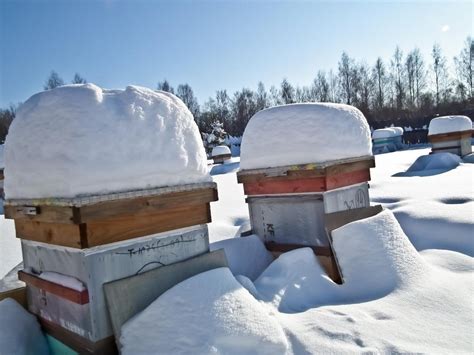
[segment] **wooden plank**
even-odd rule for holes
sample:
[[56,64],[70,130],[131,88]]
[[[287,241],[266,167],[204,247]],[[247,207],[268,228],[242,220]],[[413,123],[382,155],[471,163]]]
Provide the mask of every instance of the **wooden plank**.
[[326,175],[329,176],[343,174],[353,172],[361,171],[370,169],[375,167],[375,160],[373,157],[370,159],[364,160],[356,162],[340,164],[336,165],[328,166],[326,169]]
[[27,305],[26,292],[26,287],[19,287],[21,288],[17,288],[4,291],[0,292],[0,301],[7,298],[11,298],[18,302],[18,303],[26,309]]
[[[177,263],[161,267],[136,275],[104,284],[104,290],[113,330],[116,339],[120,339],[120,333],[122,325],[136,314],[140,312],[166,291],[175,285],[197,274],[214,269],[228,266],[224,250],[220,249],[212,252],[203,254],[199,256]],[[181,312],[178,308],[176,311]]]
[[112,355],[118,354],[114,336],[111,336],[101,340],[94,342],[64,328],[59,325],[49,321],[41,317],[38,317],[41,326],[46,333],[68,346],[74,350],[81,354],[97,354]]
[[89,303],[89,297],[87,289],[82,291],[78,291],[56,283],[46,280],[42,279],[37,276],[23,271],[19,271],[18,274],[19,279],[24,282],[29,286],[32,286],[65,299],[69,301],[77,304],[82,305]]
[[268,195],[277,194],[298,193],[323,192],[368,181],[370,180],[370,170],[366,167],[364,170],[352,171],[334,175],[330,175],[312,178],[288,179],[283,177],[268,179],[261,179],[260,181],[244,183],[244,193],[247,195]]
[[433,135],[428,135],[428,141],[431,142],[439,142],[444,141],[455,140],[472,137],[474,134],[474,130],[465,130],[467,131],[462,131],[445,133]]
[[328,256],[332,255],[330,247],[316,246],[307,245],[293,244],[282,244],[271,241],[268,241],[264,243],[266,248],[266,249],[272,252],[286,252],[297,249],[306,247],[312,249],[315,255]]
[[73,207],[63,206],[44,206],[36,207],[37,213],[33,215],[25,213],[24,211],[29,208],[33,207],[24,205],[20,206],[10,205],[4,205],[5,218],[18,220],[20,219],[28,221],[33,221],[53,223],[60,223],[73,224],[74,214]]
[[15,219],[16,237],[18,238],[40,242],[75,248],[80,248],[85,247],[82,243],[80,226],[72,224],[65,224],[31,221],[24,219]]
[[371,177],[370,176],[370,172],[369,168],[364,170],[354,171],[340,174],[336,175],[328,175],[326,178],[326,190],[333,190],[338,188],[352,185],[364,182],[370,181]]
[[85,235],[82,241],[83,247],[92,247],[110,243],[172,230],[211,222],[209,208],[208,204],[197,205],[168,209],[159,213],[142,215],[123,215],[102,220],[95,221],[85,224]]
[[74,218],[76,223],[85,223],[125,215],[133,215],[135,216],[155,214],[160,211],[179,207],[200,205],[219,200],[218,199],[217,189],[213,188],[207,188],[194,190],[178,192],[155,196],[149,196],[137,198],[124,199],[100,202],[93,204],[79,207],[77,212]]
[[318,192],[326,191],[325,181],[325,177],[317,177],[315,178],[309,178],[294,180],[281,179],[273,180],[267,180],[267,179],[255,182],[244,183],[244,193],[247,195],[265,195],[276,194],[295,193]]
[[383,208],[380,204],[375,206],[360,208],[352,209],[344,211],[329,213],[325,215],[325,228],[330,238],[328,239],[332,240],[332,236],[331,234],[333,230],[338,228],[346,224],[350,223],[354,221],[371,217],[381,212]]

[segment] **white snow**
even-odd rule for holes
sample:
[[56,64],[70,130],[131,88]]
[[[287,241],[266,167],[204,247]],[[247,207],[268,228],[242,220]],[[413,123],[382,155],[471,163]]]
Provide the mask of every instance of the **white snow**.
[[241,147],[241,169],[265,168],[297,164],[315,163],[361,156],[371,155],[370,129],[364,116],[356,107],[340,104],[318,103],[310,104],[296,104],[274,107],[260,111],[251,118],[244,132]]
[[288,342],[282,329],[276,320],[273,311],[258,302],[234,277],[227,268],[218,268],[195,276],[184,281],[167,291],[143,311],[123,325],[120,342],[123,346],[121,354],[148,354],[153,353],[176,354],[284,354],[288,349]]
[[37,275],[39,278],[55,283],[74,290],[78,291],[82,291],[86,289],[83,283],[79,280],[73,277],[61,274],[56,272],[44,271]]
[[462,161],[460,157],[454,154],[445,152],[441,152],[436,154],[426,155],[418,157],[414,163],[409,167],[407,171],[404,175],[407,176],[410,174],[422,174],[429,175],[433,170],[437,171],[442,170],[448,170],[456,168]]
[[263,243],[259,237],[255,235],[244,237],[227,239],[211,244],[211,250],[224,249],[230,269],[234,275],[243,275],[251,280],[255,280],[273,261],[274,259],[270,252],[265,247]]
[[373,132],[372,137],[374,139],[390,138],[395,136],[397,135],[395,131],[391,128],[385,128],[381,129],[377,129]]
[[[394,353],[398,352],[451,353],[472,353],[473,346],[472,337],[474,306],[472,302],[474,269],[473,258],[474,165],[461,162],[448,154],[428,155],[430,148],[400,151],[376,156],[376,168],[371,169],[371,203],[382,204],[388,210],[375,217],[348,225],[335,231],[334,243],[345,278],[345,285],[339,286],[330,281],[309,249],[302,249],[284,254],[263,270],[269,261],[257,241],[236,236],[249,229],[249,218],[242,187],[236,180],[237,160],[228,166],[212,167],[213,180],[218,184],[220,201],[211,205],[213,221],[209,226],[212,249],[224,248],[230,261],[230,268],[235,277],[226,268],[211,276],[207,275],[184,285],[180,284],[155,301],[156,311],[142,313],[134,319],[148,319],[128,332],[127,338],[133,346],[129,351],[141,350],[145,353],[156,351],[190,353],[228,352],[251,353],[261,349],[255,344],[261,336],[264,350],[279,353]],[[3,250],[15,241],[13,224],[0,218],[0,233],[7,231],[7,238],[0,238],[0,267],[3,267]],[[252,335],[247,342],[242,336],[250,327]],[[258,318],[271,325],[268,333]],[[21,259],[19,250],[12,267]],[[238,330],[231,336],[233,327]],[[20,248],[11,246],[12,251]]]
[[13,354],[18,355],[33,355],[31,354],[44,355],[49,354],[49,348],[45,337],[42,332],[39,324],[34,316],[28,312],[12,299],[6,298],[0,302],[0,354],[5,355]]
[[472,129],[472,123],[471,119],[466,116],[440,116],[442,117],[433,118],[430,122],[428,135],[433,135],[454,132],[470,130]]
[[395,136],[402,136],[404,132],[403,128],[401,127],[391,127],[391,129],[395,132]]
[[4,145],[0,145],[0,170],[2,170],[3,169],[5,165],[4,164]]
[[231,153],[230,148],[224,145],[219,145],[221,146],[215,146],[212,150],[212,157],[218,156],[221,155],[230,155]]
[[69,197],[165,186],[209,181],[206,156],[200,134],[191,114],[182,101],[172,94],[130,85],[124,90],[106,90],[90,84],[64,86],[34,95],[20,107],[9,131],[5,146],[5,193],[7,199],[24,198]]

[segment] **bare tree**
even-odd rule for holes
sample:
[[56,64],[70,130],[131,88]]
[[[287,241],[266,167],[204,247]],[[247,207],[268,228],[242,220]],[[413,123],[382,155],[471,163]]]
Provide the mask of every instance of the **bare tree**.
[[71,83],[74,84],[82,84],[87,83],[86,79],[82,77],[79,73],[75,73],[74,77]]
[[391,73],[395,96],[396,108],[400,110],[403,108],[404,99],[405,97],[405,93],[403,79],[403,66],[402,62],[403,58],[403,54],[400,48],[397,46],[391,61],[392,73]]
[[439,106],[440,101],[441,89],[441,84],[442,76],[446,71],[446,59],[441,52],[441,48],[438,43],[435,43],[431,52],[431,55],[433,59],[433,76],[435,87],[435,92],[436,106]]
[[188,108],[193,115],[194,118],[197,122],[199,115],[199,105],[192,89],[190,85],[186,84],[180,84],[177,88],[177,95],[184,103]]
[[425,66],[423,58],[419,49],[415,48],[412,52],[413,59],[414,63],[414,67],[415,91],[416,104],[419,108],[420,105],[421,97],[423,93],[423,90],[426,86],[426,79],[427,73],[425,69]]
[[341,58],[338,65],[339,75],[339,79],[342,91],[342,95],[344,100],[347,104],[351,105],[353,101],[353,86],[354,80],[353,76],[354,74],[353,65],[353,61],[346,52],[343,52]]
[[378,57],[372,71],[373,81],[375,83],[376,89],[375,102],[375,106],[378,110],[382,110],[384,106],[385,102],[385,95],[386,83],[387,79],[385,66],[381,57]]
[[458,56],[454,58],[457,73],[459,78],[458,81],[463,84],[472,99],[474,96],[474,84],[473,80],[474,72],[474,39],[469,36],[465,41],[465,45]]
[[280,96],[284,104],[290,104],[295,102],[295,90],[291,84],[290,84],[286,78],[281,82]]
[[256,96],[256,102],[257,110],[261,110],[266,108],[270,106],[269,98],[264,85],[261,81],[260,83],[259,81]]
[[158,82],[157,86],[157,90],[159,90],[167,92],[174,94],[174,89],[165,78],[164,81],[160,82]]
[[58,74],[58,73],[53,70],[54,71],[51,71],[50,75],[47,80],[44,86],[43,85],[44,90],[50,90],[60,86],[64,85],[64,81],[63,80]]
[[314,100],[320,102],[326,102],[330,101],[330,84],[327,79],[326,77],[326,73],[323,71],[319,70],[316,77],[313,82],[311,95]]

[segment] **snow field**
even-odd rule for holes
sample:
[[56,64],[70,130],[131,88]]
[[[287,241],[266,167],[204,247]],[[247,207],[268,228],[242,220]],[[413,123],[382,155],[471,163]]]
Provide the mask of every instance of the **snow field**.
[[7,199],[26,198],[69,197],[131,190],[209,181],[206,156],[200,135],[192,115],[181,100],[172,94],[130,85],[124,90],[106,90],[90,84],[64,86],[34,95],[20,107],[10,129],[5,146],[5,193]]

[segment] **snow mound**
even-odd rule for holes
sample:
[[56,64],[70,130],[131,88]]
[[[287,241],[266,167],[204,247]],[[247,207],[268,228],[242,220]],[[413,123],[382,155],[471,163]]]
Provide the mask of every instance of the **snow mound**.
[[310,248],[303,248],[283,254],[270,265],[255,282],[255,286],[263,301],[272,303],[282,312],[291,313],[300,312],[319,306],[332,304],[355,303],[378,299],[397,289],[407,287],[425,273],[425,263],[402,230],[391,211],[386,210],[373,217],[354,222],[333,231],[333,243],[344,280],[344,285],[337,285],[327,276]]
[[472,129],[472,123],[471,119],[466,116],[443,116],[432,119],[430,122],[428,135],[433,135],[454,132],[470,130]]
[[394,128],[384,128],[382,129],[378,129],[373,132],[372,137],[373,139],[377,139],[388,138],[394,137],[398,135],[393,129]]
[[426,265],[401,228],[397,220],[391,211],[385,210],[375,216],[350,223],[337,229],[332,232],[333,244],[345,282],[344,286],[359,295],[358,299],[371,299],[380,297],[397,288],[404,287],[424,274]]
[[11,354],[22,355],[39,354],[37,355],[49,354],[49,348],[45,337],[42,332],[39,324],[34,316],[28,312],[12,299],[6,298],[0,302],[0,354]]
[[241,147],[241,169],[248,169],[264,168],[297,164],[315,163],[361,156],[371,155],[370,129],[364,116],[357,108],[342,104],[320,103],[308,103],[279,106],[260,111],[251,118],[244,132]]
[[210,181],[207,169],[207,159],[199,132],[192,115],[181,100],[172,94],[130,85],[124,90],[104,90],[93,84],[81,84],[64,86],[34,95],[21,106],[12,124],[6,141],[5,158],[6,171],[5,192],[8,199],[23,198],[68,197]]
[[0,145],[0,170],[4,168],[5,164],[4,166],[4,145]]
[[408,168],[407,173],[426,171],[435,170],[444,170],[442,171],[450,170],[455,168],[462,162],[461,158],[457,155],[451,153],[445,152],[440,153],[421,156],[417,158],[415,162]]
[[394,132],[396,137],[397,136],[402,136],[404,133],[404,131],[402,127],[391,127],[391,128]]
[[271,314],[271,310],[259,302],[235,279],[228,268],[219,268],[195,276],[180,283],[163,294],[142,312],[124,324],[120,341],[123,346],[122,354],[148,354],[153,353],[176,354],[283,354],[288,351],[288,343],[282,328]]
[[232,238],[213,243],[210,246],[211,250],[224,249],[230,269],[234,275],[243,275],[254,281],[274,260],[272,255],[265,247],[259,236],[253,235],[246,237]]
[[224,145],[220,145],[222,146],[217,146],[213,148],[212,153],[212,157],[214,157],[220,155],[230,155],[231,153],[230,149],[226,146]]

